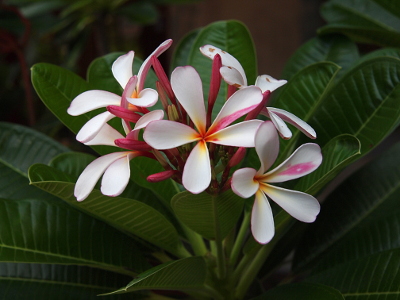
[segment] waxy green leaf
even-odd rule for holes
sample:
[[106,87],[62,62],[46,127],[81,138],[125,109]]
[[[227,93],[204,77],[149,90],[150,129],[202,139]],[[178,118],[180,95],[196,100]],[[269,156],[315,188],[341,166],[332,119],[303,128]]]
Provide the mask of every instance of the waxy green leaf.
[[228,191],[222,194],[213,196],[205,192],[198,194],[193,194],[185,191],[174,196],[171,202],[172,207],[175,213],[182,223],[183,223],[196,232],[209,239],[215,239],[217,235],[222,239],[227,235],[234,226],[239,218],[242,212],[244,204],[244,200],[236,195],[231,191]]
[[31,167],[29,173],[31,184],[44,190],[62,199],[78,209],[122,231],[139,237],[176,255],[183,255],[184,252],[183,247],[179,240],[177,231],[164,215],[145,203],[136,200],[119,197],[110,197],[102,195],[99,190],[94,190],[83,202],[77,202],[73,194],[74,188],[74,184],[70,182],[68,175],[54,168],[40,164],[36,164]]
[[250,300],[287,300],[291,299],[302,300],[344,300],[344,298],[339,291],[331,287],[319,284],[305,283],[296,283],[292,284],[286,284],[273,289],[262,295]]
[[[93,300],[98,299],[98,294],[113,290],[119,286],[121,282],[129,280],[128,276],[120,275],[99,269],[82,266],[42,264],[14,263],[0,263],[0,299],[38,300],[50,299],[65,300]],[[110,298],[111,300],[128,299],[127,295],[115,295]]]
[[398,230],[400,226],[400,212],[398,208],[398,200],[400,196],[400,144],[398,143],[378,159],[373,161],[352,175],[329,196],[323,204],[321,212],[315,223],[310,225],[297,249],[295,257],[295,269],[303,269],[310,266],[322,270],[342,264],[347,261],[356,259],[385,250],[397,249],[400,245],[400,236]]
[[304,68],[315,63],[326,61],[334,62],[344,70],[348,69],[359,57],[358,49],[354,42],[344,36],[338,35],[329,35],[327,36],[317,37],[310,40],[301,46],[288,61],[286,64],[281,77],[290,81],[295,74]]
[[313,114],[310,120],[310,124],[318,134],[317,141],[320,145],[324,145],[330,140],[338,135],[347,133],[353,135],[361,141],[361,154],[364,155],[372,149],[384,139],[395,127],[398,123],[400,118],[400,60],[392,57],[378,57],[364,62],[353,68],[346,73],[325,96],[317,111]]
[[207,271],[206,263],[203,257],[191,257],[165,263],[146,271],[138,276],[125,287],[108,294],[107,295],[119,293],[123,293],[145,289],[160,290],[169,290],[194,291],[204,289]]
[[5,199],[0,199],[0,249],[1,253],[0,260],[4,262],[17,262],[86,265],[129,275],[141,272],[147,265],[134,243],[132,239],[107,225],[88,216],[59,201],[32,199],[11,200]]
[[[388,5],[387,1],[382,7],[378,3],[382,1],[366,0],[331,0],[324,4],[321,9],[321,14],[328,24],[318,30],[318,34],[339,33],[345,34],[357,42],[376,44],[382,46],[389,46],[400,47],[400,16],[392,14],[392,9],[393,3]],[[394,12],[398,11],[398,7]]]
[[306,176],[300,179],[295,188],[297,190],[303,191],[309,194],[314,195],[327,183],[331,180],[345,167],[355,160],[360,154],[360,142],[354,136],[348,135],[340,135],[333,139],[323,147],[322,152],[323,159],[322,163],[317,170]]

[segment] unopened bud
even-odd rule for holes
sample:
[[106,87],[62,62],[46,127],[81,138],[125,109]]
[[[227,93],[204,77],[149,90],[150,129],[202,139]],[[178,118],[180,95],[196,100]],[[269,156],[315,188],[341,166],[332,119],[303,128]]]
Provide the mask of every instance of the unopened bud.
[[240,163],[243,159],[246,153],[246,148],[242,147],[241,146],[231,158],[228,163],[228,167],[233,167]]
[[147,177],[147,181],[154,183],[162,181],[170,178],[179,171],[175,170],[167,170],[162,172],[150,175]]
[[168,106],[168,119],[172,121],[179,121],[180,117],[179,119],[179,114],[175,105],[173,104]]

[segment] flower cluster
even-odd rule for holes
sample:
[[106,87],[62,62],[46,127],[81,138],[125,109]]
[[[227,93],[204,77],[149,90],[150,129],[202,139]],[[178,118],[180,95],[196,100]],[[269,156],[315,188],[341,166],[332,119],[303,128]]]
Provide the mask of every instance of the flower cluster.
[[[292,134],[285,122],[295,126],[310,138],[316,138],[316,132],[306,123],[294,115],[284,110],[266,106],[272,91],[285,84],[286,80],[277,80],[267,75],[259,76],[254,85],[248,85],[245,72],[238,60],[228,53],[211,45],[206,45],[200,48],[201,53],[212,60],[210,87],[208,99],[204,100],[202,82],[196,70],[190,66],[177,67],[168,78],[157,57],[169,48],[173,41],[167,40],[158,47],[143,63],[137,75],[132,75],[133,51],[119,57],[112,65],[112,73],[123,89],[122,96],[99,90],[91,90],[78,95],[72,102],[68,110],[70,115],[79,115],[102,107],[108,109],[88,121],[77,134],[77,140],[87,145],[112,145],[124,150],[102,156],[90,163],[79,177],[75,187],[75,196],[79,202],[87,198],[102,175],[101,192],[109,196],[118,196],[125,190],[130,178],[130,160],[141,155],[158,161],[165,171],[149,175],[148,181],[153,182],[170,179],[182,184],[187,191],[197,194],[205,191],[214,195],[231,188],[237,195],[246,198],[256,195],[252,213],[252,234],[259,243],[267,243],[274,235],[273,215],[267,198],[274,201],[295,218],[304,222],[313,222],[320,209],[318,201],[311,195],[274,186],[269,183],[282,182],[301,177],[313,171],[320,165],[322,158],[319,145],[309,143],[300,147],[285,161],[273,170],[266,172],[276,160],[279,150],[279,135],[285,139],[291,138]],[[244,168],[232,172],[232,168],[242,162],[247,148],[255,148],[261,163],[260,169]],[[228,97],[214,119],[212,115],[222,82],[228,85]],[[156,84],[157,90],[144,87],[145,77],[152,66],[159,80]],[[120,118],[125,135],[110,126],[107,122],[116,117]],[[160,99],[164,110],[149,110]],[[271,119],[267,121],[256,119],[261,114]]]

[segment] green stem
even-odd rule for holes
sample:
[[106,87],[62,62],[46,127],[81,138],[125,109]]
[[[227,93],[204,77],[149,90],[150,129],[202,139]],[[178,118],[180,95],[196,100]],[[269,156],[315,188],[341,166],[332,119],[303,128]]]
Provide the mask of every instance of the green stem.
[[208,250],[206,246],[202,237],[198,234],[185,225],[186,224],[181,223],[181,226],[185,233],[185,234],[189,241],[196,256],[203,256],[207,254]]
[[236,299],[243,299],[249,287],[258,273],[270,253],[274,247],[278,239],[275,240],[264,246],[259,250],[257,254],[251,262],[249,266],[244,271],[241,275],[242,275],[237,286],[236,293]]
[[221,238],[220,226],[218,218],[217,201],[218,201],[216,196],[212,196],[213,208],[214,215],[215,233],[215,242],[217,250],[217,264],[218,274],[217,274],[219,279],[224,279],[226,276],[225,251],[224,253],[223,243],[222,236]]
[[250,215],[251,217],[250,211],[245,210],[244,217],[235,242],[231,253],[230,260],[230,264],[231,266],[235,266],[243,245],[248,229],[250,221]]

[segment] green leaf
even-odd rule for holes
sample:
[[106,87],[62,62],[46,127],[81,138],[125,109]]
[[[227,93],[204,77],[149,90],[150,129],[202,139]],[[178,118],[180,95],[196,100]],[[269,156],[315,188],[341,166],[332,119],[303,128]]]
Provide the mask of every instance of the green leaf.
[[[189,56],[188,63],[196,69],[202,80],[205,100],[208,99],[212,60],[202,55],[199,49],[202,45],[210,44],[227,52],[236,58],[242,65],[246,73],[248,84],[250,85],[254,84],[257,74],[257,67],[255,49],[250,33],[243,23],[233,20],[228,21],[221,21],[213,23],[203,28],[199,33],[192,46]],[[226,100],[226,89],[223,84],[214,110],[215,115],[219,112]]]
[[194,30],[190,32],[180,40],[175,49],[174,53],[172,57],[171,66],[171,71],[177,67],[179,66],[183,66],[188,65],[189,55],[195,41],[198,35],[201,30],[201,28]]
[[143,270],[146,265],[144,260],[138,251],[132,239],[105,224],[77,211],[61,202],[33,199],[12,200],[0,199],[0,247],[1,253],[0,260],[4,262],[26,262],[85,265],[130,275]]
[[119,197],[110,197],[102,195],[99,190],[94,190],[83,202],[77,202],[73,194],[74,188],[74,184],[69,182],[67,175],[54,168],[39,164],[31,166],[29,173],[31,184],[44,190],[62,199],[78,209],[124,232],[135,235],[145,240],[174,254],[182,254],[183,249],[178,237],[177,231],[167,218],[159,212],[146,204],[136,200]]
[[191,194],[190,192],[184,191],[174,196],[171,202],[172,208],[179,219],[190,228],[201,235],[209,239],[215,239],[218,234],[216,230],[220,230],[220,238],[223,239],[230,231],[234,226],[241,215],[245,200],[237,196],[233,192],[229,191],[222,194],[213,196],[204,192],[200,194]]
[[288,300],[292,299],[301,300],[344,300],[344,298],[339,291],[331,287],[319,284],[307,283],[295,283],[293,284],[288,284],[277,287],[258,297],[251,299],[252,300]]
[[355,160],[360,154],[360,142],[353,136],[347,134],[338,136],[333,139],[323,147],[322,152],[323,159],[322,163],[318,169],[307,176],[300,179],[295,188],[297,190],[303,191],[309,194],[314,195],[327,183],[331,180],[346,166]]
[[120,85],[114,77],[111,69],[112,65],[116,59],[125,53],[119,52],[114,52],[101,57],[97,58],[91,62],[87,71],[87,82],[91,85],[93,89],[104,90],[108,91],[115,94],[122,95],[122,89]]
[[145,289],[158,290],[171,290],[192,291],[204,288],[207,271],[207,267],[203,257],[190,257],[162,264],[147,271],[141,274],[132,281],[125,287],[108,294],[107,295],[118,293],[123,293]]
[[380,57],[385,56],[392,57],[400,59],[400,49],[396,48],[384,48],[382,49],[376,50],[365,55],[358,61],[357,60],[357,64],[361,64],[360,63],[376,57]]
[[295,255],[295,269],[303,269],[310,266],[315,267],[319,261],[318,270],[341,264],[345,261],[359,258],[385,250],[400,248],[400,236],[398,230],[400,226],[400,212],[398,206],[398,200],[400,196],[400,142],[387,152],[352,175],[327,198],[322,207],[321,212],[316,221],[308,227]]
[[304,68],[315,63],[326,61],[332,62],[342,67],[342,70],[348,69],[359,57],[358,49],[354,42],[344,36],[338,35],[329,35],[327,36],[317,37],[310,40],[300,47],[288,61],[286,64],[282,74],[282,78],[289,80],[298,72]]
[[[306,122],[309,122],[311,118],[322,102],[325,95],[332,85],[335,76],[339,70],[339,67],[333,63],[329,62],[321,62],[309,66],[303,69],[294,76],[283,88],[277,99],[272,106],[283,109],[294,114],[295,115]],[[279,156],[277,162],[281,162],[293,152],[298,142],[299,136],[303,134],[296,129],[293,133],[291,140],[281,141],[281,151]],[[320,134],[318,130],[316,130],[317,136]]]
[[400,60],[395,58],[387,57],[379,57],[364,62],[347,72],[331,90],[325,97],[317,112],[313,114],[310,124],[316,131],[318,135],[317,141],[319,145],[323,145],[333,138],[338,135],[347,133],[353,135],[361,141],[361,154],[364,155],[381,142],[395,127],[399,123],[400,111]]
[[19,199],[29,197],[46,197],[46,195],[36,188],[29,186],[29,182],[27,178],[27,172],[30,165],[34,163],[48,163],[53,156],[68,151],[68,149],[50,138],[38,132],[26,127],[20,125],[5,123],[0,123],[0,197],[10,199]]
[[317,30],[319,34],[337,33],[341,33],[346,35],[357,42],[376,44],[382,46],[387,46],[400,47],[400,26],[399,17],[394,15],[383,7],[371,0],[331,0],[323,5],[321,11],[323,17],[329,24]]
[[[63,265],[39,264],[17,263],[0,263],[0,299],[7,299],[32,300],[52,299],[63,300],[71,299],[78,300],[93,300],[98,299],[97,294],[113,290],[119,286],[121,281],[129,280],[129,277],[101,270],[83,266]],[[132,299],[124,295],[115,295],[110,298],[111,300],[115,299]]]
[[399,275],[400,261],[400,249],[386,251],[352,261],[337,266],[317,274],[307,279],[307,281],[328,285],[338,290],[342,293],[346,300],[385,300],[398,299],[400,295],[400,279]]
[[89,154],[76,152],[69,152],[58,155],[51,160],[49,164],[50,166],[55,168],[69,175],[76,181],[76,180],[87,166],[89,164],[97,157]]
[[124,16],[134,23],[142,25],[149,25],[155,23],[159,17],[159,12],[156,6],[148,1],[137,1],[139,2],[134,2],[123,6],[119,8],[116,12],[116,14]]

